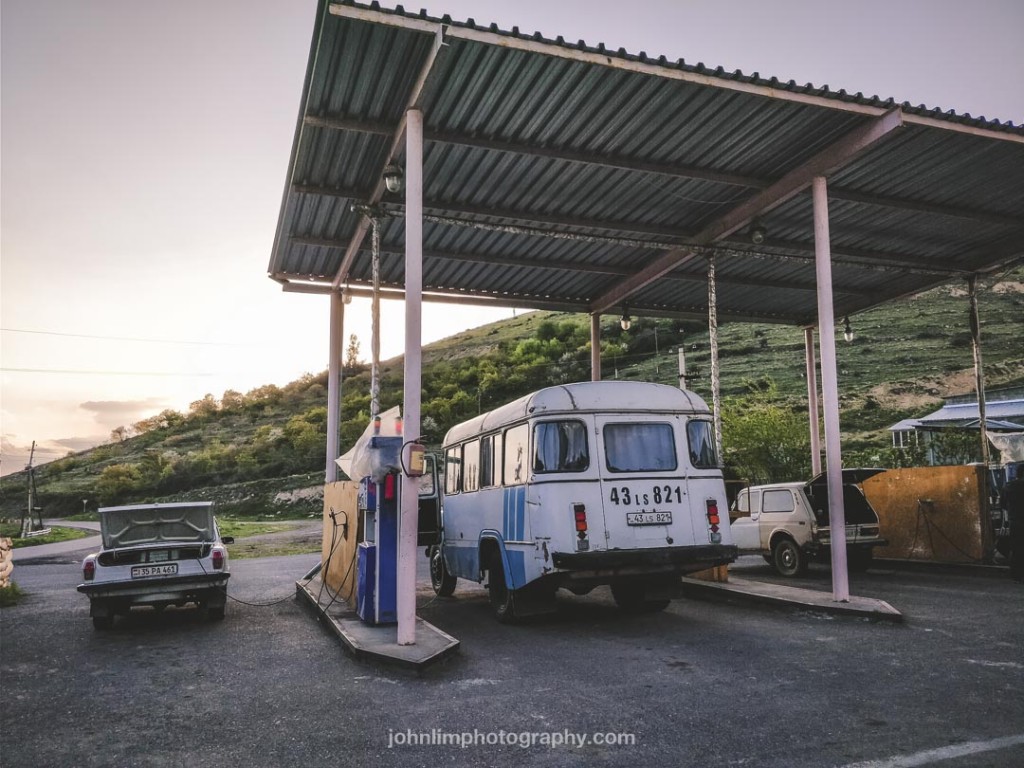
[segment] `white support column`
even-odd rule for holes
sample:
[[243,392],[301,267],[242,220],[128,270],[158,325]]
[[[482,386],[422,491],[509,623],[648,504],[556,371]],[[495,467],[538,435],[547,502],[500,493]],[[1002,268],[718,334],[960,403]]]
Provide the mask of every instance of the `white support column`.
[[344,302],[340,291],[333,291],[330,295],[329,359],[328,372],[328,399],[325,484],[335,482],[338,478],[338,468],[335,460],[340,454],[340,420],[341,398],[342,355],[344,332]]
[[591,327],[590,331],[591,349],[591,381],[601,381],[601,351],[600,340],[601,336],[600,329],[600,313],[593,313],[591,316]]
[[819,422],[820,412],[818,394],[814,332],[814,327],[806,327],[805,332],[805,354],[809,420],[811,460],[812,476],[816,476],[821,473],[821,439]]
[[[407,113],[406,142],[406,173],[405,338],[404,405],[404,437],[405,441],[418,440],[421,433],[421,361],[423,216],[423,115],[419,110],[411,109]],[[402,474],[402,484],[397,581],[397,644],[402,645],[415,645],[416,627],[416,561],[418,518],[418,479]]]
[[718,327],[716,265],[715,254],[709,256],[708,281],[708,298],[710,357],[713,420],[716,453],[721,464],[723,456],[720,383],[720,372],[718,352]]
[[837,367],[835,337],[829,223],[826,179],[819,176],[812,181],[817,291],[819,340],[821,356],[822,392],[825,434],[832,564],[833,599],[838,602],[849,602],[849,596],[843,491]]

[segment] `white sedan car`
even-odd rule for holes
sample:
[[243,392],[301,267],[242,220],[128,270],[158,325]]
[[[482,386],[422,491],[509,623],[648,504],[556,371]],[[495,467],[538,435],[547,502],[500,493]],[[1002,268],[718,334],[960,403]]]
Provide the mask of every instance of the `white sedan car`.
[[211,502],[187,502],[183,503],[149,504],[103,508],[99,510],[103,549],[86,557],[82,564],[83,580],[77,589],[90,598],[90,614],[96,629],[110,629],[116,616],[126,614],[132,607],[146,605],[161,610],[169,605],[181,606],[193,602],[213,620],[224,619],[229,573],[227,545],[234,542],[231,537],[220,538]]

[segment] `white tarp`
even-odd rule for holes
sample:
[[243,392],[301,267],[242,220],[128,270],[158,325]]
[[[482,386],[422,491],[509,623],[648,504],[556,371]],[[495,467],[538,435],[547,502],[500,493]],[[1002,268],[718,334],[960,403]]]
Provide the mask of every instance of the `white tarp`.
[[1020,462],[1024,461],[1024,432],[1008,433],[993,433],[989,432],[988,438],[992,445],[1000,452],[1002,464],[1007,464],[1013,462]]
[[[367,447],[371,438],[375,436],[374,423],[372,419],[363,433],[350,450],[336,460],[336,464],[349,479],[358,480],[374,473]],[[379,436],[389,437],[400,436],[399,420],[401,416],[400,406],[396,406],[380,414],[381,426]]]

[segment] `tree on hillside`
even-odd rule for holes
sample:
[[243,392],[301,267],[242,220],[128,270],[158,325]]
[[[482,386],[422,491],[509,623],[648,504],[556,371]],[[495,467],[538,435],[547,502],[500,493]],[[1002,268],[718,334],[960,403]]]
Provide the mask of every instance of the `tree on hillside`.
[[343,372],[348,375],[359,372],[363,367],[363,363],[359,360],[360,348],[360,344],[356,335],[351,333],[346,350],[343,367]]
[[244,404],[244,396],[239,392],[232,389],[228,389],[223,394],[221,401],[221,410],[240,410]]
[[139,421],[132,425],[132,427],[136,434],[144,434],[155,429],[159,429],[177,426],[186,418],[180,413],[172,409],[167,409],[154,416]]
[[189,407],[189,414],[194,417],[201,419],[210,417],[217,413],[219,407],[216,398],[211,394],[206,394],[202,399],[192,402]]
[[743,479],[759,483],[792,481],[807,478],[810,472],[810,439],[806,418],[781,402],[775,383],[769,380],[761,380],[750,385],[749,394],[724,399],[722,405],[723,437],[723,450],[725,462]]

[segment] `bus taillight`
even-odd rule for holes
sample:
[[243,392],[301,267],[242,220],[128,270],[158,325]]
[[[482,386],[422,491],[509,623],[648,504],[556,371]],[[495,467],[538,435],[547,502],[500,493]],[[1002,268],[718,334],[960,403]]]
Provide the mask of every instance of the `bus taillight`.
[[720,525],[720,518],[718,509],[717,500],[713,499],[706,499],[706,513],[710,531],[710,538],[713,543],[720,543],[722,538],[719,527]]
[[573,504],[575,523],[575,528],[578,533],[585,534],[588,528],[587,524],[585,504]]

